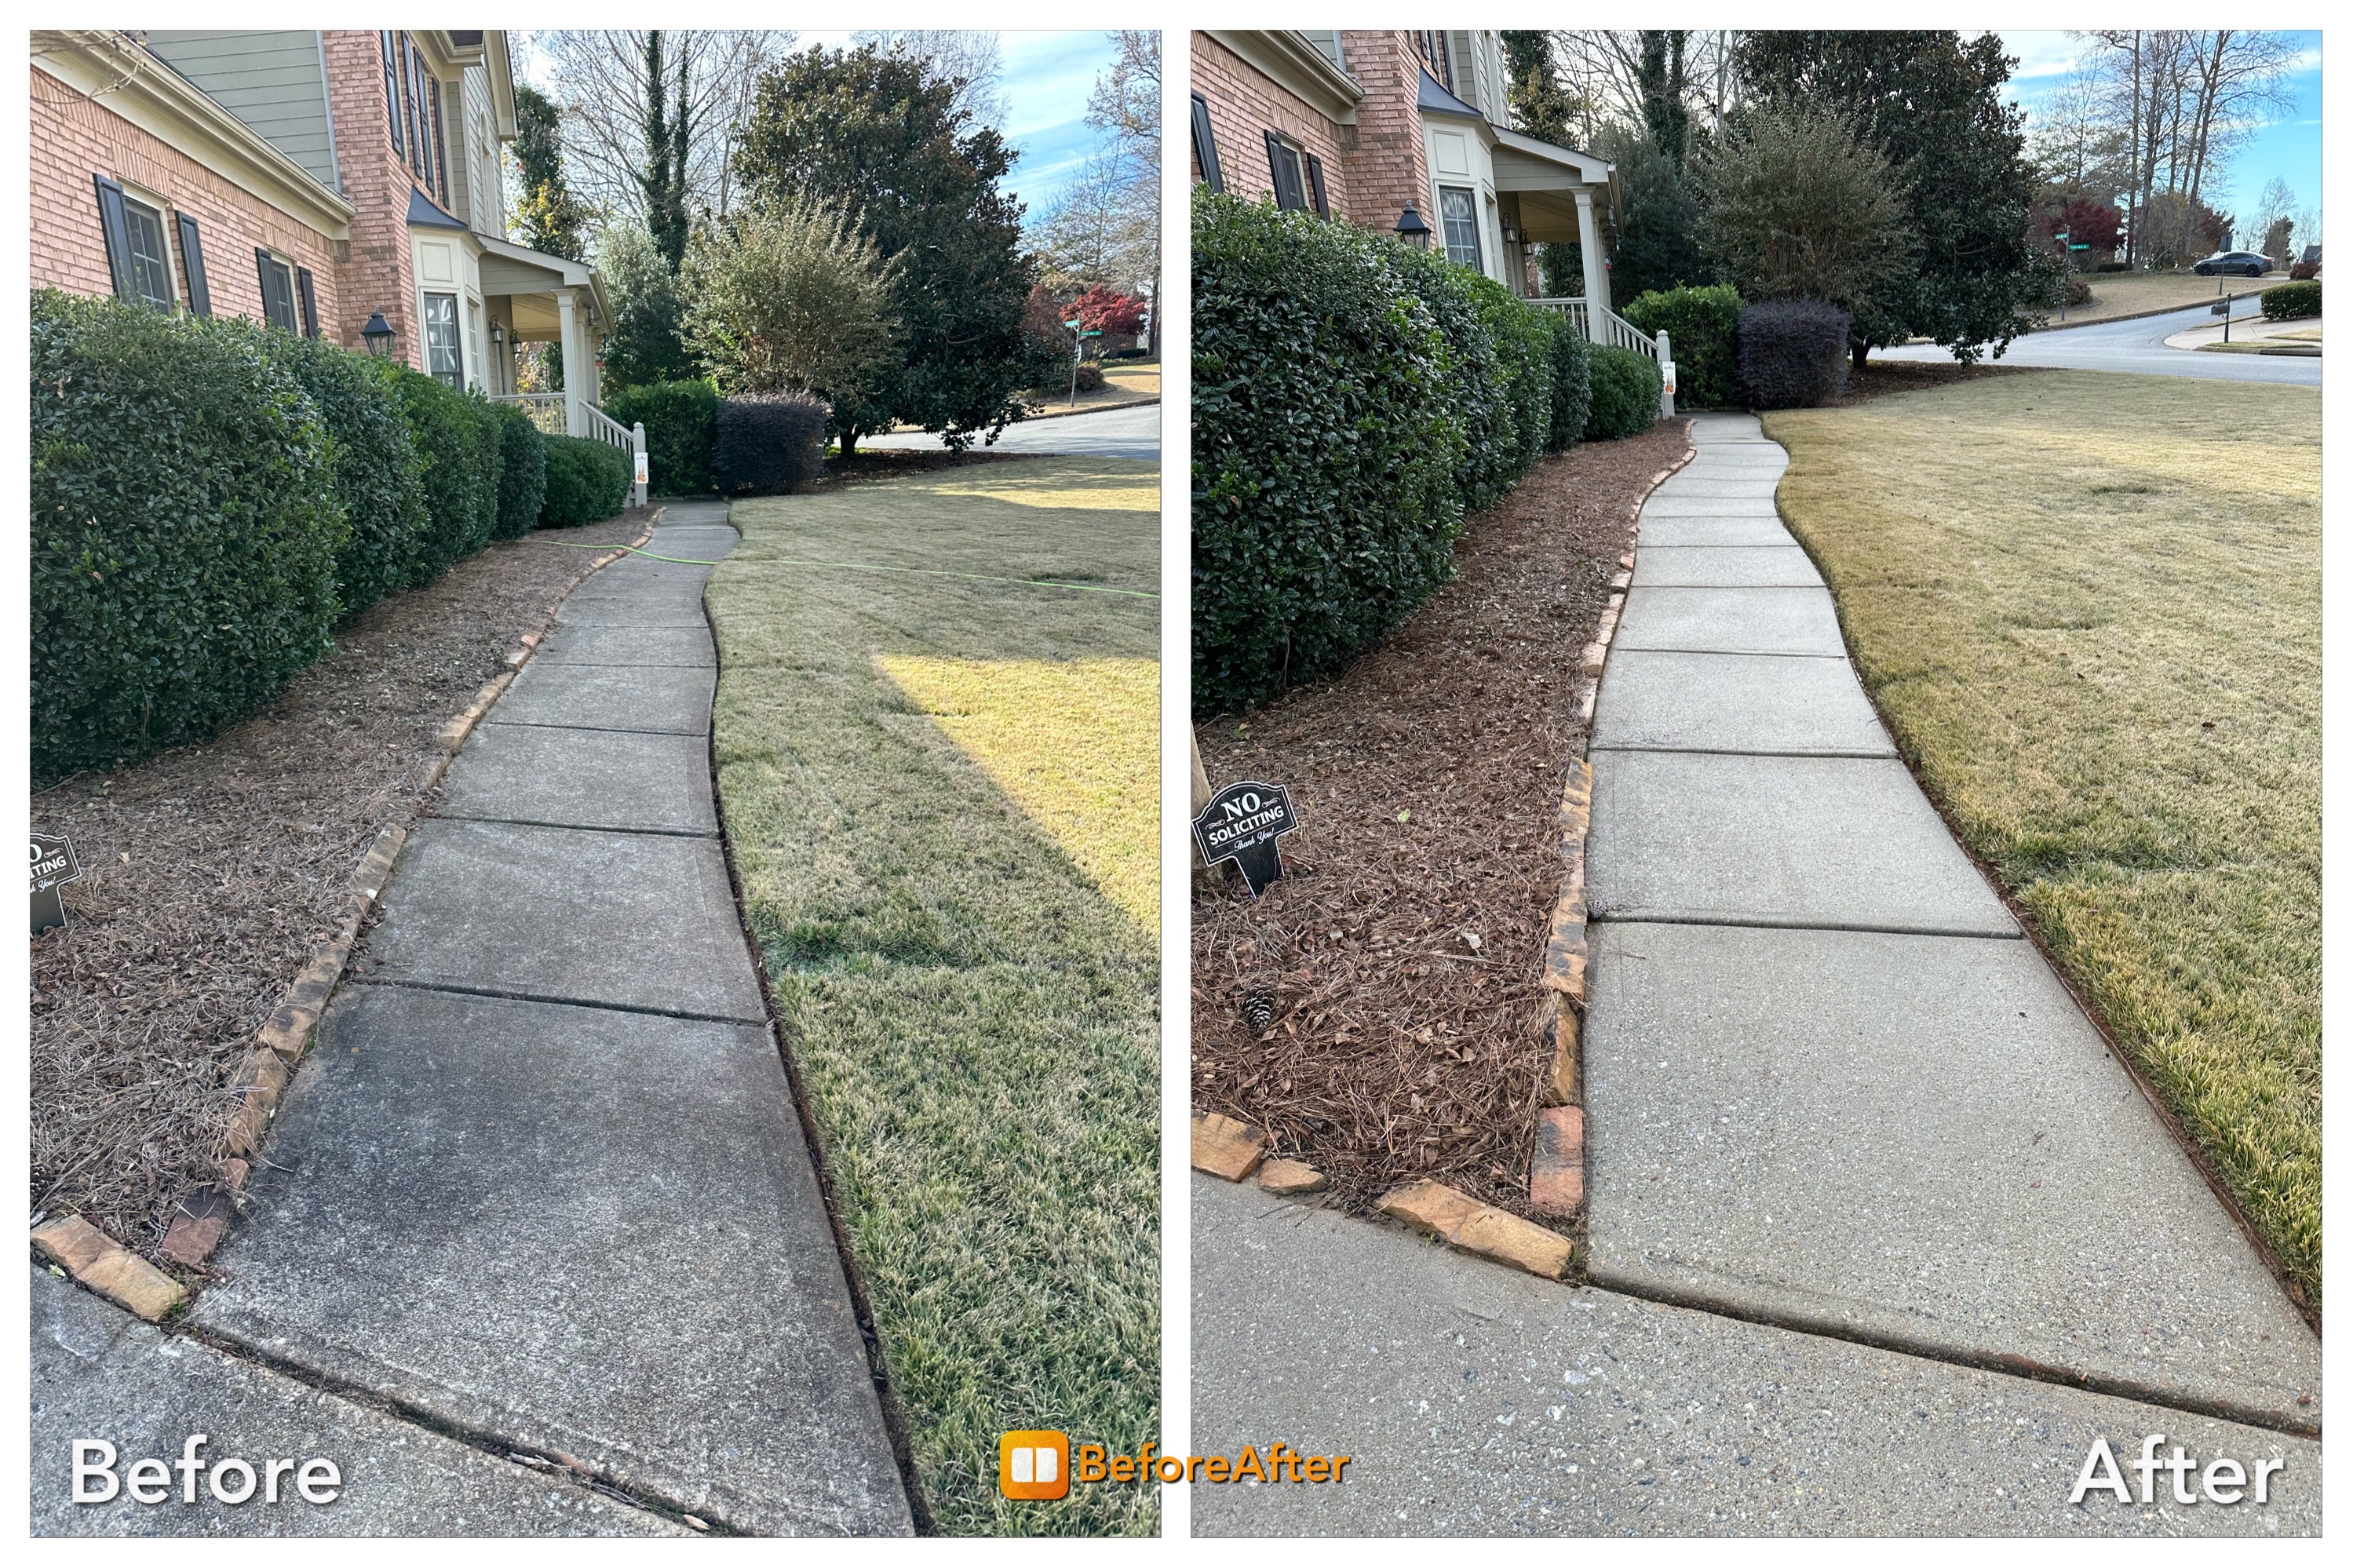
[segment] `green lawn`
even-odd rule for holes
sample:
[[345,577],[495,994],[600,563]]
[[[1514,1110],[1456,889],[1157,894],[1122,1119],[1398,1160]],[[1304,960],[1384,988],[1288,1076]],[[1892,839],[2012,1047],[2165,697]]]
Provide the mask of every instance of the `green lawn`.
[[1831,584],[1865,684],[1947,818],[2017,897],[2050,950],[2182,1121],[2301,1287],[2317,1302],[2321,1256],[2320,859],[2321,752],[2320,397],[2318,390],[2069,372],[1977,380],[1841,408],[1772,414],[1765,427],[1792,451],[1779,505]]
[[[725,822],[787,1043],[806,1091],[935,1529],[945,1533],[1153,1533],[1159,1526],[1155,1488],[1085,1486],[1060,1503],[1007,1503],[995,1488],[998,1433],[1036,1426],[1129,1452],[1159,1436],[1158,600],[1159,534],[1157,466],[1105,460],[1046,459],[956,468],[834,493],[739,501],[733,514],[744,537],[707,590],[722,661],[714,741]],[[1135,593],[1029,585],[1032,578]]]

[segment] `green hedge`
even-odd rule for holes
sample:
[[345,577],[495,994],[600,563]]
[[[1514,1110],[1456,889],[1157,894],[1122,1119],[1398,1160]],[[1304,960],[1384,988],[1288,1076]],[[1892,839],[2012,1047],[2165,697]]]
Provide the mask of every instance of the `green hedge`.
[[1555,366],[1553,312],[1535,309],[1511,294],[1502,284],[1481,275],[1474,281],[1481,298],[1482,322],[1496,342],[1512,420],[1508,430],[1497,433],[1499,445],[1507,442],[1501,455],[1507,478],[1506,489],[1545,456],[1551,438]]
[[30,345],[31,761],[37,779],[125,762],[203,736],[258,706],[326,648],[336,609],[335,563],[348,531],[333,472],[334,445],[316,405],[248,323],[164,315],[142,307],[42,291],[32,296]]
[[717,490],[712,458],[719,398],[715,388],[708,380],[684,380],[649,384],[611,394],[603,405],[606,414],[625,426],[642,423],[646,427],[649,473],[649,494],[704,495]]
[[408,581],[410,568],[428,523],[420,465],[400,399],[380,371],[366,358],[350,353],[327,340],[299,337],[280,330],[259,334],[268,354],[289,373],[310,398],[334,445],[333,487],[349,528],[334,565],[339,621],[349,620]]
[[1466,448],[1461,411],[1452,404],[1455,352],[1394,260],[1403,247],[1350,226],[1196,189],[1192,227],[1193,689],[1197,715],[1240,709],[1273,697],[1288,684],[1330,674],[1397,626],[1449,575],[1463,510],[1454,474]]
[[2266,320],[2278,321],[2318,317],[2322,314],[2321,281],[2316,279],[2306,281],[2292,282],[2264,289],[2260,296],[2263,313]]
[[1583,436],[1589,440],[1617,439],[1648,431],[1657,419],[1663,379],[1656,361],[1630,349],[1605,346],[1593,349],[1590,355],[1590,403]]
[[1465,457],[1455,466],[1455,479],[1462,510],[1474,513],[1495,502],[1524,470],[1515,465],[1519,448],[1510,371],[1488,320],[1490,302],[1478,285],[1491,281],[1438,253],[1397,244],[1379,258],[1408,291],[1419,298],[1450,349],[1449,396],[1461,421],[1465,443]]
[[1737,405],[1737,335],[1742,300],[1730,284],[1649,291],[1630,301],[1620,313],[1631,325],[1654,335],[1662,330],[1669,334],[1671,356],[1677,369],[1677,407],[1703,408],[1728,407]]
[[385,371],[404,405],[413,441],[422,460],[427,525],[410,561],[406,582],[414,585],[429,582],[454,563],[480,550],[497,531],[501,425],[491,405],[476,394],[462,394],[430,376],[396,363]]
[[1590,403],[1590,345],[1566,312],[1548,312],[1552,335],[1553,371],[1551,423],[1546,449],[1555,453],[1567,451],[1583,436]]
[[500,421],[501,463],[498,488],[496,538],[517,538],[537,527],[545,495],[545,447],[543,436],[527,414],[514,404],[493,405]]
[[611,518],[623,511],[634,478],[634,460],[618,448],[600,441],[565,437],[545,437],[545,495],[540,525],[546,527],[575,527]]

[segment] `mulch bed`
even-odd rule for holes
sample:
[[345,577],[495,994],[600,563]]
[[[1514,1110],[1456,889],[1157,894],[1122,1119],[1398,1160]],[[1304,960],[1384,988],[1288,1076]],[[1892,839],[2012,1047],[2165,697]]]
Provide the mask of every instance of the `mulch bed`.
[[597,552],[549,544],[607,545],[637,540],[650,513],[637,510],[605,522],[492,545],[426,586],[379,603],[338,634],[335,649],[296,679],[269,709],[206,743],[175,749],[114,773],[79,773],[31,797],[33,827],[71,837],[85,875],[63,889],[70,923],[31,942],[31,1198],[34,1210],[79,1213],[132,1247],[154,1258],[179,1197],[219,1174],[218,1142],[239,1106],[229,1079],[259,1028],[348,906],[351,874],[383,826],[419,816],[440,727],[505,667],[505,657],[587,572]]
[[[1559,810],[1563,779],[1585,743],[1577,668],[1633,534],[1640,499],[1687,450],[1687,424],[1678,419],[1635,438],[1585,446],[1541,463],[1497,506],[1473,518],[1457,551],[1458,575],[1386,644],[1331,682],[1299,689],[1256,713],[1199,724],[1196,736],[1212,785],[1246,777],[1288,785],[1302,827],[1282,840],[1286,876],[1254,903],[1239,879],[1198,879],[1193,903],[1193,1104],[1268,1129],[1271,1151],[1314,1164],[1344,1207],[1362,1212],[1398,1181],[1427,1176],[1534,1219],[1526,1191],[1542,1084],[1554,1047],[1539,978],[1548,924],[1564,877]],[[1271,1003],[1271,1026],[1254,1032],[1242,1009],[1254,995]]]
[[1846,406],[1889,395],[1919,390],[1984,377],[2042,374],[2042,368],[1985,363],[1965,365],[1952,363],[1885,361],[1868,361],[1862,371],[1850,371],[1847,388],[1841,395],[1828,402],[1827,406]]

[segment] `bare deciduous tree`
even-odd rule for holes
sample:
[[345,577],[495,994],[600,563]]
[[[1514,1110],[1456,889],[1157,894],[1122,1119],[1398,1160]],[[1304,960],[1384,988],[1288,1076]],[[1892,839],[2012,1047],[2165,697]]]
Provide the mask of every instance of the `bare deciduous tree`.
[[853,44],[902,52],[928,63],[938,77],[960,81],[955,106],[970,113],[976,123],[1002,131],[1010,107],[1002,91],[1003,68],[1000,36],[995,31],[941,29],[857,30],[850,35]]

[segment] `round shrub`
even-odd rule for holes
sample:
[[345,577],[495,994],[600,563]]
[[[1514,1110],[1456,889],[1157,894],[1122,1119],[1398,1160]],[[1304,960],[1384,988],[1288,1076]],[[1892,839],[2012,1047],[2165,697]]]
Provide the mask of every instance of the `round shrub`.
[[2308,261],[2299,261],[2290,266],[2289,274],[2291,280],[2297,281],[2310,280],[2317,277],[2320,269],[2319,263]]
[[[1452,397],[1455,355],[1425,303],[1403,281],[1412,251],[1353,227],[1196,189],[1193,211],[1192,428],[1193,693],[1198,716],[1237,710],[1271,699],[1290,684],[1331,674],[1399,624],[1450,575],[1463,509],[1452,477],[1465,449],[1462,413]],[[1462,290],[1465,330],[1477,324]]]
[[1104,373],[1099,364],[1090,362],[1084,362],[1076,366],[1075,382],[1076,389],[1081,392],[1099,390],[1105,384]]
[[1739,343],[1741,384],[1751,405],[1765,409],[1817,405],[1843,391],[1847,380],[1850,316],[1845,310],[1820,300],[1768,301],[1748,306],[1741,313]]
[[411,566],[428,522],[419,464],[399,398],[365,356],[352,353],[330,342],[272,330],[260,336],[268,354],[289,373],[310,398],[334,445],[333,484],[349,528],[335,563],[339,618],[347,621],[408,581]]
[[1670,355],[1677,368],[1677,407],[1714,408],[1734,405],[1736,397],[1737,333],[1742,302],[1736,289],[1728,284],[1707,287],[1686,287],[1647,292],[1631,300],[1620,313],[1626,321],[1647,333],[1668,332]]
[[328,647],[335,609],[335,562],[346,531],[334,476],[334,447],[312,401],[247,321],[164,315],[140,306],[42,291],[33,295],[30,342],[31,761],[37,779],[132,761],[162,748],[202,738],[256,708]]
[[2317,317],[2322,314],[2321,282],[2316,279],[2280,285],[2263,290],[2260,297],[2263,313],[2266,320],[2280,321]]
[[406,583],[420,585],[488,543],[495,531],[498,513],[499,423],[483,400],[459,393],[434,378],[396,363],[378,362],[401,400],[419,459],[427,521],[409,565]]
[[551,528],[579,526],[617,516],[625,509],[635,475],[632,458],[603,441],[565,437],[545,437],[544,441],[544,499],[539,525]]
[[1583,437],[1588,440],[1617,439],[1648,431],[1657,419],[1662,387],[1662,375],[1655,361],[1635,351],[1609,345],[1591,349],[1589,375],[1590,395]]
[[545,438],[528,415],[515,405],[494,405],[500,423],[500,466],[496,537],[505,540],[519,537],[537,527],[545,495]]
[[721,490],[727,495],[788,493],[823,477],[827,405],[821,399],[797,393],[739,395],[723,400],[718,409],[712,462]]
[[1553,374],[1550,426],[1546,450],[1554,452],[1566,452],[1583,436],[1588,421],[1590,400],[1590,345],[1566,312],[1547,312],[1552,337]]
[[650,494],[706,495],[718,488],[711,467],[719,395],[708,380],[681,380],[647,384],[608,395],[604,405],[606,414],[626,426],[642,423],[646,427]]

